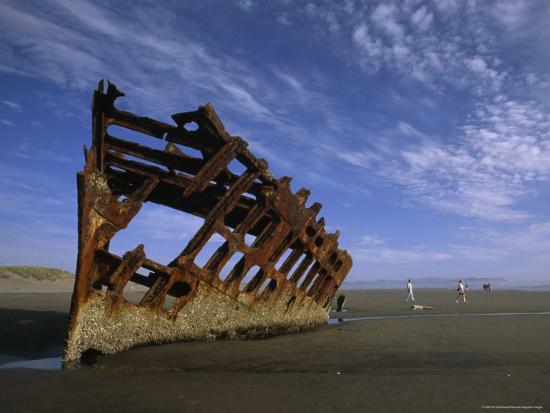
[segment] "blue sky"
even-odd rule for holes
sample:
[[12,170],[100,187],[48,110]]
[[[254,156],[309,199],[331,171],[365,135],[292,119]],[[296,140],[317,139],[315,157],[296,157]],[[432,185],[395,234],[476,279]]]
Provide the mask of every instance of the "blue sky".
[[[74,269],[76,257],[76,173],[83,165],[82,145],[90,145],[90,104],[92,91],[102,77],[112,80],[125,94],[118,107],[167,121],[170,115],[212,102],[230,134],[245,137],[255,155],[265,158],[275,176],[292,175],[294,191],[304,186],[312,190],[310,201],[321,201],[329,230],[341,229],[340,243],[355,259],[349,281],[379,278],[501,276],[518,283],[543,283],[550,279],[550,2],[544,1],[322,1],[318,2],[241,0],[235,1],[5,1],[0,2],[0,135],[3,150],[0,154],[0,265],[31,264]],[[172,259],[201,223],[197,220],[155,205],[147,205],[125,234],[116,237],[112,244],[122,252],[143,241],[149,256],[165,263]]]

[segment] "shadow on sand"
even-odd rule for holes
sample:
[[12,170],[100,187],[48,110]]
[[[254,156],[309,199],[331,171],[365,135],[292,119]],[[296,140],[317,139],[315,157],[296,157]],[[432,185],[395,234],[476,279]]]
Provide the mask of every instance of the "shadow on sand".
[[68,321],[67,313],[48,311],[38,311],[0,308],[0,365],[21,359],[34,359],[58,356],[62,354]]

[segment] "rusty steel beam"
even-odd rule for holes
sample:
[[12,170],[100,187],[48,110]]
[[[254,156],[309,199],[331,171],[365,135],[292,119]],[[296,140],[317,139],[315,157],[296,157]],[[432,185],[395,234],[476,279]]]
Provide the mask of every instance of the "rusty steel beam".
[[[102,80],[93,97],[92,147],[85,151],[85,169],[77,174],[78,196],[78,260],[64,359],[64,366],[78,364],[83,354],[90,352],[113,353],[138,345],[220,337],[257,337],[312,328],[326,322],[334,295],[352,266],[351,256],[338,248],[338,233],[326,233],[323,218],[317,219],[321,206],[318,202],[306,207],[309,191],[304,188],[292,194],[289,177],[275,178],[267,171],[267,162],[254,156],[242,138],[229,136],[210,103],[197,110],[173,115],[174,124],[168,124],[116,109],[114,100],[124,95],[110,82],[106,88]],[[142,243],[121,256],[109,252],[110,241],[119,231],[124,230],[140,210],[144,202],[156,203],[203,218],[203,225],[175,258],[165,265],[148,259]],[[165,143],[165,150],[156,149],[116,136],[109,128],[114,125],[143,134]],[[225,240],[202,267],[194,261],[214,233]],[[138,305],[127,301],[123,294],[130,281],[147,288]],[[235,253],[243,254],[224,280],[220,278],[220,272]],[[235,161],[241,164],[243,173],[232,173],[228,165]],[[188,156],[189,148],[200,151],[201,156]],[[247,233],[255,238],[249,246],[245,239]],[[246,283],[242,281],[249,272],[254,276]],[[165,306],[169,297],[173,297],[171,306]]]

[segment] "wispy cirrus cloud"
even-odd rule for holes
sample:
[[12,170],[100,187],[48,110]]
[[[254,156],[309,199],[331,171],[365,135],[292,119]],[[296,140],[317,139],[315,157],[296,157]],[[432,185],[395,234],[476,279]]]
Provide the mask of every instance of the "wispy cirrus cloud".
[[[173,84],[196,85],[196,90],[187,91],[196,94],[204,88],[233,110],[244,111],[260,118],[269,118],[272,114],[255,96],[260,84],[264,83],[241,61],[225,54],[208,50],[203,43],[175,31],[177,20],[172,13],[160,6],[150,5],[141,9],[132,10],[133,19],[126,19],[121,10],[111,7],[102,7],[87,1],[38,2],[32,7],[8,2],[1,5],[2,37],[5,43],[3,55],[4,63],[0,70],[47,79],[65,88],[79,90],[88,89],[103,77],[114,77],[123,88],[152,103],[162,100],[165,106],[168,99],[175,102],[181,91]],[[150,71],[165,74],[153,83],[150,79]],[[110,44],[108,48],[97,49],[97,40]]]
[[463,262],[467,261],[494,262],[509,260],[542,259],[547,259],[547,253],[550,249],[550,222],[543,221],[519,228],[503,230],[496,230],[492,228],[478,228],[474,232],[470,227],[461,230],[468,234],[463,243],[446,243],[436,247],[425,245],[407,245],[397,246],[390,240],[371,235],[364,235],[355,240],[351,253],[355,260],[359,261],[398,264],[414,264],[429,265],[447,262]]
[[[329,0],[264,3],[256,1],[166,3],[144,2],[42,1],[20,2],[8,0],[0,4],[0,72],[11,79],[27,79],[30,96],[6,95],[0,106],[3,129],[8,133],[21,129],[22,136],[32,136],[33,129],[19,118],[16,106],[23,102],[26,110],[34,105],[72,127],[75,119],[89,127],[89,92],[99,78],[110,77],[130,98],[117,101],[121,108],[168,120],[168,113],[195,108],[197,104],[212,100],[230,132],[244,136],[255,154],[268,158],[276,175],[295,175],[294,186],[313,185],[312,202],[322,190],[326,212],[348,225],[341,238],[358,262],[415,264],[452,263],[456,260],[492,262],[514,256],[514,248],[529,258],[542,255],[536,246],[547,247],[545,199],[549,177],[550,54],[548,50],[550,6],[540,2],[434,0],[392,1]],[[148,239],[147,250],[164,262],[174,257],[197,227],[165,211],[145,208],[138,218],[133,238],[122,244],[121,253],[134,247],[142,239]],[[390,225],[377,221],[389,208],[403,228],[419,216],[430,215],[436,227],[469,221],[471,237],[465,241],[454,233],[447,242],[404,242],[401,236],[380,230],[384,238],[356,237],[372,225],[375,232]],[[4,150],[5,161],[29,164],[36,159],[64,161],[69,151],[57,155],[44,146],[32,146],[23,141],[18,147]],[[0,184],[45,196],[38,178],[0,175]],[[204,11],[213,6],[242,22],[229,33],[223,20],[209,19]],[[34,132],[46,135],[55,123],[37,113]],[[9,199],[0,205],[5,213],[32,198]],[[51,170],[74,170],[70,163],[58,162]],[[421,233],[436,233],[438,228],[425,228]],[[46,91],[54,84],[56,93]],[[41,227],[47,234],[52,228]],[[66,136],[56,142],[66,143]]]
[[21,159],[30,160],[38,160],[60,162],[75,162],[75,160],[65,155],[60,151],[55,151],[50,149],[38,148],[30,143],[29,139],[23,139],[16,147],[6,152],[10,155]]
[[507,99],[503,96],[497,96],[493,101],[479,105],[472,118],[462,129],[456,140],[446,143],[433,140],[425,140],[415,146],[401,151],[401,160],[394,160],[392,167],[386,170],[386,174],[402,185],[414,197],[436,208],[463,215],[493,220],[522,220],[530,215],[516,206],[530,197],[536,196],[538,189],[536,185],[550,180],[550,116],[535,102],[519,102]]
[[336,52],[357,63],[369,73],[385,70],[396,72],[403,80],[408,79],[439,90],[450,85],[461,88],[477,88],[482,84],[483,88],[497,90],[509,74],[505,66],[494,54],[494,38],[489,29],[484,29],[483,22],[491,8],[480,5],[455,7],[445,2],[379,2],[358,5],[359,11],[351,17],[343,8],[330,4],[317,7],[317,14],[305,13],[308,17],[320,19],[326,15],[332,16],[339,28],[338,35],[333,36],[339,47]]
[[7,106],[13,109],[17,110],[21,110],[22,108],[22,106],[18,103],[14,101],[8,100],[3,100],[2,103]]
[[[146,254],[150,258],[166,264],[173,260],[185,247],[202,225],[204,221],[197,217],[187,215],[163,206],[145,202],[139,213],[125,230],[117,233],[110,243],[110,249],[113,253],[121,255],[140,244],[144,244]],[[217,232],[209,241],[202,251],[211,255],[225,240]]]
[[145,235],[153,239],[174,241],[189,240],[198,230],[203,225],[203,220],[197,217],[191,216],[186,216],[177,211],[157,205],[146,208],[136,219],[135,225],[139,226],[139,230]]
[[529,254],[533,256],[544,257],[546,258],[550,249],[550,221],[540,221],[521,228],[505,231],[490,228],[477,232],[475,236],[478,242],[493,249],[492,254],[496,256],[506,255],[511,256],[522,254]]
[[350,252],[355,259],[361,261],[398,264],[424,263],[444,261],[451,259],[453,256],[450,252],[436,250],[425,245],[417,245],[413,247],[406,247],[398,248],[389,244],[386,240],[370,235],[364,235],[356,242]]
[[331,41],[335,46],[335,52],[363,67],[369,73],[389,73],[399,76],[400,81],[420,85],[441,94],[445,90],[469,92],[472,108],[464,123],[448,136],[429,135],[408,122],[398,120],[394,130],[386,129],[386,134],[398,133],[409,138],[388,148],[388,143],[373,138],[361,148],[348,148],[334,143],[330,155],[362,171],[364,175],[378,176],[382,182],[397,184],[408,197],[425,206],[463,216],[499,221],[522,221],[531,216],[518,205],[538,195],[540,183],[550,179],[548,167],[550,138],[548,126],[549,114],[544,105],[536,101],[536,83],[543,85],[544,73],[528,72],[531,85],[530,96],[511,97],[518,82],[524,82],[526,76],[502,60],[503,46],[498,41],[503,35],[510,46],[513,42],[507,31],[525,28],[527,33],[531,32],[526,25],[534,20],[533,15],[550,15],[550,8],[519,2],[513,5],[500,1],[493,7],[473,2],[466,4],[458,1],[410,2],[380,2],[356,5],[359,10],[351,18],[342,7],[327,3],[316,7],[316,13],[304,12],[307,17],[321,21],[324,15],[331,15],[338,23],[340,31],[332,34]]
[[[505,136],[495,128],[498,138],[477,140],[479,136],[487,137],[486,129],[479,126],[481,119],[465,126],[452,143],[445,137],[425,140],[418,128],[401,120],[397,127],[401,133],[421,140],[415,147],[400,148],[394,157],[374,147],[345,149],[329,139],[330,131],[342,131],[347,122],[337,122],[326,96],[307,87],[303,79],[280,67],[272,72],[288,88],[285,92],[270,86],[266,72],[251,69],[246,56],[235,58],[229,53],[209,48],[207,42],[176,31],[177,22],[169,11],[160,6],[150,5],[130,12],[132,18],[126,19],[117,7],[100,7],[90,2],[62,1],[38,4],[34,7],[3,3],[3,37],[10,52],[4,54],[11,70],[31,76],[44,77],[64,87],[77,89],[88,88],[107,72],[121,78],[121,87],[149,104],[175,102],[182,93],[172,85],[184,82],[187,86],[190,98],[204,89],[226,109],[248,114],[287,136],[309,142],[326,139],[325,146],[333,148],[330,155],[355,167],[379,169],[378,174],[403,186],[411,196],[433,207],[463,215],[499,219],[523,219],[528,214],[514,209],[516,202],[532,193],[524,185],[531,179],[528,171],[508,184],[512,168],[497,171],[487,165],[500,159],[490,151],[498,150],[503,158],[525,147],[519,144],[523,135]],[[301,9],[304,17],[323,26],[347,57],[371,70],[394,72],[407,79],[437,89],[444,87],[467,88],[479,97],[502,96],[502,85],[512,74],[496,55],[494,32],[479,22],[495,13],[501,15],[500,25],[521,26],[530,7],[512,7],[499,2],[497,6],[502,13],[493,12],[491,8],[471,4],[460,8],[456,2],[438,1],[432,4],[378,2],[367,5],[349,1],[336,5],[331,3],[305,4]],[[285,107],[274,102],[283,101],[304,106],[315,105],[329,132],[312,136],[300,123],[279,114]],[[236,3],[247,12],[260,5],[250,1]],[[150,70],[164,74],[152,84],[148,81]],[[544,160],[545,145],[531,147]],[[109,43],[109,48],[99,51],[95,44],[97,40]],[[289,18],[296,17],[296,9],[284,11]],[[515,143],[508,142],[509,154],[504,143],[497,140],[516,139]],[[274,158],[282,159],[277,149],[271,148]],[[472,34],[467,37],[463,35],[465,26]],[[256,139],[260,147],[266,148],[266,143]],[[9,120],[3,119],[5,126],[14,125]],[[133,36],[141,25],[141,36]],[[524,159],[532,152],[523,150]],[[18,48],[23,42],[30,47]]]
[[[82,91],[89,91],[100,78],[111,78],[132,100],[121,99],[119,103],[138,113],[145,110],[152,116],[165,117],[167,113],[196,108],[197,102],[213,101],[231,133],[240,134],[266,148],[274,134],[290,146],[297,147],[325,138],[328,134],[311,136],[313,132],[304,127],[298,114],[305,109],[319,112],[319,128],[333,117],[329,97],[310,86],[321,78],[312,70],[308,70],[307,77],[281,65],[256,65],[255,56],[247,54],[237,48],[222,47],[205,33],[181,30],[183,17],[160,4],[148,3],[135,7],[123,8],[113,4],[104,7],[89,1],[68,1],[64,0],[23,4],[9,1],[0,5],[0,37],[4,44],[0,51],[4,64],[0,67],[1,71],[47,80],[67,91],[63,99],[40,94],[40,99],[53,110],[57,117],[67,118],[73,116],[87,120],[88,97],[83,98]],[[254,1],[235,3],[248,13],[260,7]],[[280,149],[270,148],[277,162],[285,157]],[[287,162],[285,174],[293,174],[292,162]],[[245,125],[233,119],[247,119]]]
[[247,12],[251,11],[252,8],[256,6],[256,3],[252,0],[237,0],[236,3],[243,11]]
[[16,165],[4,163],[0,165],[0,223],[3,246],[0,250],[0,261],[4,265],[38,265],[59,266],[70,271],[74,270],[76,247],[76,197],[72,194],[68,194],[60,190],[60,179],[52,176],[37,168],[26,168]]
[[286,26],[288,26],[292,24],[292,22],[289,18],[288,14],[287,13],[283,13],[277,16],[277,21],[282,24]]

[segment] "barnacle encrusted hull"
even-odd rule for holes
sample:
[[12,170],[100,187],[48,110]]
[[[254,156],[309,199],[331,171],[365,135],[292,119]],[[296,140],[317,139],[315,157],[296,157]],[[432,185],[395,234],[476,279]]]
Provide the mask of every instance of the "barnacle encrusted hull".
[[[93,142],[90,150],[85,150],[85,168],[77,175],[79,234],[77,270],[63,364],[70,366],[79,361],[82,354],[89,350],[110,354],[143,344],[227,337],[256,337],[311,328],[326,322],[334,294],[351,268],[352,262],[347,252],[338,249],[338,232],[331,234],[325,231],[323,218],[316,220],[321,204],[305,205],[310,192],[303,188],[294,194],[289,188],[290,178],[275,179],[267,170],[267,163],[251,154],[244,139],[229,136],[210,104],[195,111],[172,115],[175,125],[117,110],[113,102],[123,94],[111,83],[106,92],[101,81],[93,100]],[[138,213],[144,202],[160,204],[204,219],[202,226],[177,256],[166,265],[148,259],[142,244],[120,256],[109,251],[110,240],[120,231],[124,230]],[[156,149],[114,135],[111,125],[162,141],[165,149]],[[197,256],[216,233],[223,241],[204,264],[198,263]],[[138,303],[129,302],[125,293],[132,281],[147,289]],[[231,258],[235,256],[241,257],[234,264]],[[191,149],[200,156],[190,155]]]
[[[159,312],[140,306],[123,306],[114,313],[111,308],[109,292],[93,292],[87,304],[79,314],[80,321],[73,332],[75,338],[65,354],[65,360],[78,360],[82,352],[88,350],[93,342],[93,348],[107,354],[115,353],[138,345],[202,339],[227,338],[250,338],[263,337],[282,333],[297,332],[315,327],[325,323],[327,318],[327,312],[308,297],[303,298],[304,302],[297,302],[288,310],[286,304],[292,297],[291,292],[287,291],[274,303],[258,303],[252,306],[236,303],[233,299],[200,281],[196,297],[172,319]],[[242,298],[250,303],[250,297],[246,296]]]

